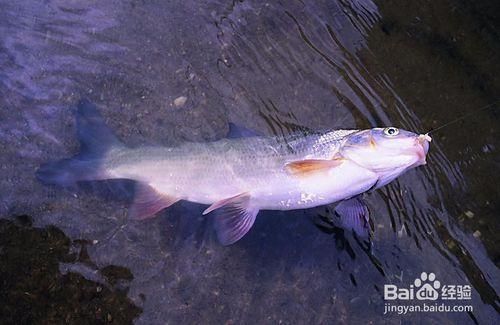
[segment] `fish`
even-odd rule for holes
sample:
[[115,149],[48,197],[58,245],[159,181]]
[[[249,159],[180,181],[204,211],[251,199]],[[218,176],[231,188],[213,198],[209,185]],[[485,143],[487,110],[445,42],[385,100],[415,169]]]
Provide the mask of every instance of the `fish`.
[[115,179],[125,179],[136,181],[133,201],[128,212],[132,219],[147,219],[181,200],[207,205],[203,215],[215,212],[214,226],[219,242],[224,245],[230,245],[241,239],[251,228],[260,210],[285,210],[305,209],[338,202],[334,212],[346,219],[344,223],[366,228],[369,212],[360,195],[384,186],[408,170],[425,164],[431,138],[426,134],[419,134],[393,127],[364,129],[332,130],[321,132],[299,132],[284,136],[265,136],[232,127],[228,137],[213,142],[185,142],[175,146],[127,146],[107,127],[97,107],[86,98],[77,103],[76,132],[80,145],[80,150],[75,156],[41,165],[36,172],[37,177],[42,183],[71,186],[79,182]]

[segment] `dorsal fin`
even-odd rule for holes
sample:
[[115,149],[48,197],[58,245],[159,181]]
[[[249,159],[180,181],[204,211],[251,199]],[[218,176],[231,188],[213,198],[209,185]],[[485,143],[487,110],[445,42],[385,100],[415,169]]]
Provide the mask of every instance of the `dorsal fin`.
[[246,128],[235,124],[231,122],[229,122],[229,131],[227,135],[227,138],[240,138],[251,137],[260,136],[262,135],[254,131]]

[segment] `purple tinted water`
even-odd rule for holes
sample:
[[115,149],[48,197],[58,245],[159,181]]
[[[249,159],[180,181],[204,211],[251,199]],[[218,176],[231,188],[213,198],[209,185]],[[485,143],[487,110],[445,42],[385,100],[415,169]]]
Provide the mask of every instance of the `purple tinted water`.
[[[73,241],[86,240],[89,258],[61,264],[61,269],[79,273],[91,281],[107,281],[92,275],[109,264],[128,269],[134,277],[128,285],[128,298],[143,311],[134,321],[143,324],[190,322],[229,323],[355,323],[359,322],[494,323],[499,309],[498,233],[499,195],[499,111],[488,111],[439,131],[433,137],[428,165],[411,171],[366,198],[374,219],[375,235],[369,244],[344,230],[316,227],[318,218],[332,216],[330,207],[288,212],[268,211],[260,213],[252,231],[234,246],[222,247],[215,241],[210,218],[201,217],[202,206],[181,202],[161,213],[157,218],[140,222],[127,219],[127,198],[91,185],[76,190],[44,186],[35,179],[34,172],[41,163],[66,157],[79,150],[74,135],[75,101],[86,95],[97,104],[110,127],[128,144],[172,144],[181,141],[209,141],[226,136],[229,121],[266,134],[286,134],[301,126],[312,129],[368,127],[393,125],[421,133],[494,101],[499,91],[499,12],[493,2],[446,1],[404,4],[394,1],[278,1],[271,3],[256,1],[51,1],[0,1],[0,217],[10,219],[18,215],[30,215],[36,227],[56,226]],[[434,272],[442,284],[471,284],[473,313],[425,313],[384,315],[383,284],[409,285],[423,272]]]

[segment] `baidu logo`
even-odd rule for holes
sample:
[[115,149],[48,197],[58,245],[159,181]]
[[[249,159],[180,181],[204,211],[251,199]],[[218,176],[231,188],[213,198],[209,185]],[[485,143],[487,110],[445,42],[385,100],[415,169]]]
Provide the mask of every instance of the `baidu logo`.
[[415,288],[419,288],[416,292],[416,298],[419,300],[435,300],[439,298],[439,293],[437,290],[442,286],[438,280],[435,280],[435,274],[433,273],[427,274],[426,272],[422,272],[419,278],[415,279],[414,284]]
[[466,300],[471,299],[471,285],[442,285],[442,283],[436,279],[436,275],[433,273],[422,272],[419,277],[415,279],[411,285],[407,288],[401,288],[395,285],[391,284],[384,285],[384,299],[387,300],[427,300],[434,301],[440,298],[444,300]]
[[400,315],[411,313],[424,312],[473,312],[473,306],[460,303],[461,300],[471,300],[471,293],[472,289],[470,285],[446,285],[436,279],[436,274],[432,273],[423,272],[407,287],[398,287],[397,285],[389,284],[384,285],[384,300],[386,300],[384,307],[384,315],[390,313],[396,313]]
[[384,286],[384,300],[412,300],[416,298],[418,300],[434,300],[438,299],[439,295],[438,289],[441,287],[441,283],[437,280],[434,273],[430,273],[422,272],[419,278],[416,278],[413,283],[409,288],[399,288],[395,285],[389,284]]

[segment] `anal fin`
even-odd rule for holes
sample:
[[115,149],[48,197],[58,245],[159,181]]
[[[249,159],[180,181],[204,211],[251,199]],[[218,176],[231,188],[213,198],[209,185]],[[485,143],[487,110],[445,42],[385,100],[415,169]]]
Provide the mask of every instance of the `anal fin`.
[[129,210],[129,216],[134,219],[138,219],[140,220],[150,218],[154,216],[158,212],[172,205],[180,200],[180,198],[175,197],[163,194],[158,192],[154,188],[147,184],[141,183],[137,183],[135,190],[135,195],[133,203]]
[[223,245],[229,245],[234,243],[243,237],[251,228],[259,211],[258,209],[250,207],[250,195],[247,193],[243,193],[233,197],[216,202],[206,209],[203,214],[206,214],[214,210],[218,209],[214,222],[214,226],[216,231],[219,242]]

